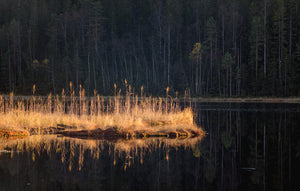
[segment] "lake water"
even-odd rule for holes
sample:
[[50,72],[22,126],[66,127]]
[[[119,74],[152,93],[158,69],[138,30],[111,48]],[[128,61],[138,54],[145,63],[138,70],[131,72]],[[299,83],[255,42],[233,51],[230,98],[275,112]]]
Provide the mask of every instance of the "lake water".
[[299,138],[300,104],[241,104],[199,103],[194,106],[197,114],[196,121],[206,132],[206,136],[202,138],[184,139],[168,139],[102,140],[74,139],[52,135],[43,137],[37,136],[15,140],[1,140],[0,145],[9,151],[0,151],[0,191],[28,190],[162,190],[300,190],[299,181],[296,177],[300,168],[300,143]]

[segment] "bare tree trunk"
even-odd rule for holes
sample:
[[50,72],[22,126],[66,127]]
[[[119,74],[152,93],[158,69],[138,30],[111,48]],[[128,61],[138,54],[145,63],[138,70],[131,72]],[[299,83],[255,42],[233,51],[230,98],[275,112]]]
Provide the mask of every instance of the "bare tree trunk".
[[170,64],[171,60],[171,50],[170,46],[171,40],[170,38],[171,34],[170,35],[171,31],[170,25],[169,23],[168,30],[168,69],[167,74],[168,78],[167,76],[168,87],[170,84],[170,72],[171,62]]
[[289,64],[288,68],[286,63],[285,66],[285,95],[286,97],[288,93],[287,92],[287,70],[290,70],[290,66],[294,65],[293,64],[292,55],[292,17],[290,12],[290,16],[289,31]]
[[[8,57],[9,71],[9,84],[10,90],[8,91],[12,92],[13,88],[12,83],[12,75],[11,77],[12,70],[11,63],[10,52]],[[10,45],[9,40],[8,38],[8,51],[10,49]]]
[[90,53],[88,50],[88,61],[87,59],[88,65],[88,91],[90,91],[90,84],[91,75],[91,71],[90,67],[91,69],[90,64]]
[[105,85],[105,78],[104,74],[105,76],[104,67],[104,63],[102,59],[101,58],[100,56],[101,62],[100,60],[101,64],[101,67],[102,81],[103,90],[105,90],[106,86]]
[[281,10],[279,10],[280,14],[279,12],[280,16],[279,22],[278,33],[278,70],[279,80],[280,90],[282,90],[282,68],[281,70],[282,66],[280,65],[282,65],[281,56],[282,58],[281,51],[282,51],[281,48],[281,41],[282,43],[281,36],[281,18],[282,20]]
[[76,50],[75,55],[75,60],[76,64],[75,62],[76,66],[76,87],[79,87],[79,49],[78,51],[79,48],[78,41],[76,41],[76,45],[75,50],[76,48],[75,52]]
[[[257,84],[258,76],[258,32],[256,29],[256,39],[255,43],[256,49],[256,65],[255,70],[256,78],[256,82]],[[257,85],[256,83],[255,90]]]
[[199,64],[200,69],[199,74],[199,81],[200,95],[202,95],[202,62],[201,55],[199,61],[200,59],[200,66]]
[[133,81],[134,81],[133,76],[133,67],[132,60],[132,56],[130,56],[129,67],[130,65],[130,80]]
[[[219,77],[219,84],[218,82],[219,86],[219,95],[221,96],[222,95],[221,84],[221,69],[219,69],[219,75],[218,73]],[[220,65],[219,68],[221,68]]]
[[213,60],[212,62],[213,58],[213,54],[212,47],[213,44],[211,39],[210,44],[210,74],[211,88],[212,86],[212,79],[213,81],[212,74],[212,68]]
[[199,73],[198,75],[199,71],[199,63],[197,62],[199,62],[197,58],[196,65],[196,72],[195,76],[196,74],[195,79],[195,90],[197,95],[199,93],[199,89],[198,87],[199,83],[198,85],[199,81]]
[[239,88],[239,96],[241,94],[241,90],[240,89],[241,89],[242,79],[242,68],[243,70],[242,65],[243,67],[242,62],[242,42],[240,39],[240,65],[239,69],[240,75],[240,79],[239,84],[240,82]]
[[[22,74],[22,53],[21,38],[21,34],[20,27],[21,29],[20,22],[18,22],[17,36],[18,46],[18,71],[19,75],[18,73],[19,78],[22,78],[18,80],[20,80],[22,85],[24,85],[25,81],[24,83],[24,76]],[[18,2],[19,5],[20,1],[20,0]]]
[[229,83],[230,89],[230,96],[232,96],[232,69],[230,66],[230,78],[228,79],[230,79]]
[[267,0],[264,0],[264,76],[266,79],[267,67],[266,68],[267,60],[267,40],[266,36],[267,30],[266,32],[267,16]]
[[222,17],[222,56],[224,56],[225,52],[225,25],[224,16],[224,12],[223,10]]
[[109,62],[108,59],[107,51],[105,51],[105,59],[104,64],[105,62],[105,68],[106,66],[107,70],[106,76],[108,76],[106,80],[105,79],[106,85],[106,87],[109,87],[110,81],[111,78],[109,78],[110,74],[110,71],[108,65]]
[[97,74],[96,73],[97,59],[97,55],[93,63],[93,73],[94,87],[95,91],[97,89],[97,85],[96,76]]
[[167,73],[166,60],[166,44],[164,40],[163,45],[163,59],[164,73],[164,80],[168,79],[166,77]]
[[156,87],[156,74],[155,67],[156,69],[155,65],[156,59],[155,61],[155,56],[154,41],[154,36],[152,36],[152,77],[153,83]]
[[[62,28],[64,37],[65,54],[68,55],[67,53],[68,51],[67,36],[67,28],[66,19],[65,17],[65,22],[66,23],[62,24]],[[68,71],[69,73],[69,68],[68,64],[69,66],[68,59],[66,62],[68,63],[64,63],[65,65],[65,72],[66,86],[67,88],[69,83],[69,79],[68,76],[69,78]]]
[[[98,64],[99,55],[98,52],[98,43],[96,39],[95,45],[95,49],[96,53],[94,62],[93,63],[93,73],[94,87],[95,91],[97,89],[97,85],[96,76],[97,76],[96,71],[96,67]],[[97,40],[97,37],[96,38]]]
[[113,58],[115,69],[115,81],[119,80],[118,79],[118,68],[117,64],[116,55],[114,55]]
[[54,67],[54,59],[52,56],[51,61],[52,67],[51,72],[52,76],[52,80],[53,92],[55,96],[56,93],[55,82]]
[[[16,84],[17,68],[17,57],[16,59],[17,55],[16,56],[17,52],[16,41],[16,37],[15,30],[12,35],[12,39],[13,51],[13,65],[12,70],[13,78],[13,82],[14,86]],[[13,90],[14,92],[14,89]]]

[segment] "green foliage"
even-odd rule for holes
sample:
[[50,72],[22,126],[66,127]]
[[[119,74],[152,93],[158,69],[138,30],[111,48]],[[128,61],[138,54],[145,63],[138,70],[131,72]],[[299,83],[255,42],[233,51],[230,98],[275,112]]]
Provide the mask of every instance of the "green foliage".
[[197,62],[200,58],[201,60],[201,51],[202,53],[201,44],[199,43],[195,43],[194,47],[192,51],[189,56],[190,59]]
[[215,35],[217,34],[216,23],[216,22],[213,17],[209,17],[206,23],[206,28],[208,35],[208,39],[211,41],[215,39]]

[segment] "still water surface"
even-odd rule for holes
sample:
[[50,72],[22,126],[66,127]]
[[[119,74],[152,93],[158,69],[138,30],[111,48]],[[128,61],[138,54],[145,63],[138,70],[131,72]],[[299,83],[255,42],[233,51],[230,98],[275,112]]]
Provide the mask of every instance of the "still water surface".
[[158,139],[116,140],[87,140],[59,137],[52,135],[44,137],[34,136],[25,139],[8,141],[1,140],[2,147],[13,152],[0,152],[0,191],[21,190],[169,190],[300,190],[299,181],[296,177],[300,166],[300,143],[299,139],[300,105],[294,104],[229,104],[200,103],[195,105],[197,115],[195,120],[206,132],[206,136],[202,138],[186,139],[168,139],[162,138]]

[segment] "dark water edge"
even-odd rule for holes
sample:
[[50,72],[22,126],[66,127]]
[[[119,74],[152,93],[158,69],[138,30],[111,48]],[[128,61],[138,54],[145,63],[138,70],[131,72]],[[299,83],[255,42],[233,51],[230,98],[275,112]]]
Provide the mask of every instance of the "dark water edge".
[[[176,144],[169,145],[165,142],[157,140],[151,143],[137,142],[142,146],[136,146],[131,143],[127,144],[107,142],[90,142],[82,144],[74,144],[74,140],[59,138],[61,146],[54,140],[45,140],[37,147],[31,147],[29,142],[21,152],[6,152],[0,153],[0,190],[146,190],[299,190],[299,182],[296,177],[300,166],[299,160],[300,154],[299,128],[300,116],[300,104],[295,104],[223,103],[199,103],[195,105],[197,115],[195,120],[206,132],[206,137],[195,144],[186,145]],[[135,149],[128,152],[128,145]],[[124,150],[119,150],[120,146]]]
[[296,177],[299,168],[300,138],[299,130],[300,104],[285,104],[263,103],[226,103],[222,104],[214,103],[204,103],[196,105],[199,112],[197,120],[204,128],[208,134],[202,144],[208,145],[210,151],[214,153],[211,159],[216,161],[217,170],[213,185],[215,185],[217,190],[299,190],[299,184]]

